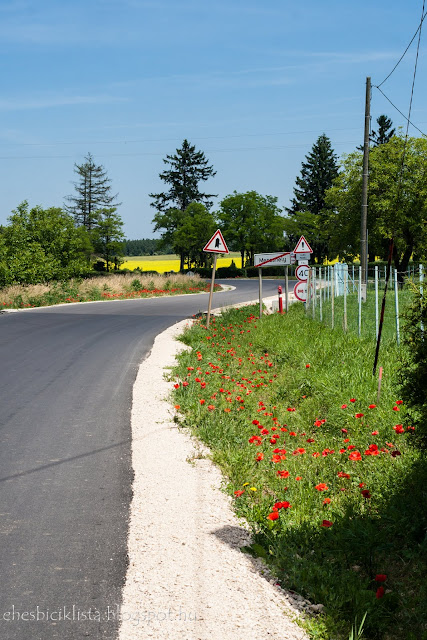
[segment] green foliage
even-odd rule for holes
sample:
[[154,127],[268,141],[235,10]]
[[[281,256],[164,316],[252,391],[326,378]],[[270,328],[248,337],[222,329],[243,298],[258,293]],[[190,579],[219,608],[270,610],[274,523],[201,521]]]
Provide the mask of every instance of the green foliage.
[[229,248],[236,251],[240,251],[242,260],[241,267],[245,267],[245,255],[250,264],[253,264],[254,253],[264,251],[274,251],[283,248],[283,239],[284,219],[277,204],[278,198],[271,196],[263,196],[254,191],[243,193],[234,192],[221,201],[217,217]]
[[215,232],[216,227],[214,219],[212,215],[203,204],[196,202],[191,202],[183,213],[180,223],[173,235],[172,245],[174,251],[185,258],[190,266],[194,264],[197,267],[205,265],[210,258],[207,253],[203,252],[203,248]]
[[164,254],[170,254],[174,252],[171,245],[167,245],[162,248],[160,245],[160,240],[156,239],[146,239],[131,240],[128,239],[124,241],[124,256],[131,256],[153,255]]
[[330,139],[323,133],[314,144],[311,151],[306,157],[306,161],[302,163],[301,175],[297,177],[291,207],[287,210],[288,216],[285,226],[285,230],[288,237],[288,249],[293,249],[300,236],[305,235],[313,249],[314,257],[321,262],[328,254],[328,236],[325,229],[325,220],[327,216],[325,196],[326,192],[332,185],[333,181],[338,175],[337,155],[333,152]]
[[[390,238],[394,237],[394,266],[400,272],[405,272],[412,254],[416,260],[426,258],[427,238],[427,140],[420,138],[409,138],[406,148],[403,173],[401,174],[404,144],[404,137],[395,135],[388,143],[381,144],[370,151],[370,172],[367,223],[369,231],[369,248],[370,256],[378,255],[387,259]],[[358,255],[360,250],[360,211],[362,180],[362,154],[357,151],[344,157],[341,171],[326,195],[326,202],[331,211],[327,223],[331,249],[347,259]]]
[[401,394],[407,403],[412,422],[416,429],[416,443],[425,450],[427,449],[427,335],[427,291],[413,285],[412,301],[404,313],[405,323],[403,332],[404,342],[406,346],[405,357],[400,370],[400,376]]
[[[424,504],[427,494],[427,468],[418,451],[410,446],[412,431],[407,429],[407,407],[398,403],[397,374],[401,359],[398,350],[385,345],[383,389],[380,402],[376,404],[377,384],[371,365],[375,346],[371,341],[329,330],[305,315],[302,305],[292,305],[288,314],[256,318],[257,308],[229,311],[213,321],[209,331],[201,324],[184,334],[184,341],[193,348],[180,356],[176,375],[187,383],[173,392],[184,423],[212,449],[214,461],[220,465],[228,479],[230,495],[234,495],[237,514],[250,522],[254,543],[244,551],[267,559],[281,584],[326,607],[322,625],[310,625],[312,637],[348,639],[350,632],[361,634],[359,621],[366,615],[363,631],[366,638],[405,640],[411,632],[420,637],[425,626],[426,513],[416,505]],[[405,425],[402,433],[394,428],[396,421]]]
[[72,217],[58,208],[41,209],[38,205],[30,210],[28,204],[25,200],[9,217],[9,224],[2,228],[0,239],[0,286],[16,283],[35,283],[72,277],[87,271],[88,265],[87,261],[92,247],[86,230],[82,228],[76,229]]
[[105,260],[106,268],[107,273],[114,262],[114,269],[117,270],[121,262],[120,258],[123,254],[123,230],[122,232],[123,222],[120,216],[116,212],[116,208],[103,208],[98,210],[99,215],[97,225],[90,233],[94,249],[97,254]]

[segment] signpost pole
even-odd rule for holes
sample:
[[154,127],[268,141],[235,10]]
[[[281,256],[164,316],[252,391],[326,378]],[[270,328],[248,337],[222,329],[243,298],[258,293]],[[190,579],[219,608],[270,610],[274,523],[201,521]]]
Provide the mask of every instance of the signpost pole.
[[262,269],[260,268],[258,268],[259,282],[259,317],[261,320],[262,316]]
[[285,311],[287,314],[288,310],[288,266],[286,266],[285,269]]
[[217,255],[215,252],[214,257],[213,267],[211,283],[209,299],[208,306],[207,319],[207,323],[206,325],[209,329],[211,311],[211,307],[213,294],[215,278],[216,267],[217,259]]

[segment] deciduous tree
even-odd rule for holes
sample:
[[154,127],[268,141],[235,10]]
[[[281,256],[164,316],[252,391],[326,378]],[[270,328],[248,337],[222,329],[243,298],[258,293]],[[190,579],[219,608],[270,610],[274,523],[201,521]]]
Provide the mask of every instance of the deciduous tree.
[[228,246],[241,253],[242,269],[245,265],[245,255],[252,264],[255,252],[279,250],[283,248],[283,239],[284,219],[281,214],[281,210],[277,205],[277,198],[272,196],[263,196],[254,191],[239,193],[235,192],[222,200],[217,216]]

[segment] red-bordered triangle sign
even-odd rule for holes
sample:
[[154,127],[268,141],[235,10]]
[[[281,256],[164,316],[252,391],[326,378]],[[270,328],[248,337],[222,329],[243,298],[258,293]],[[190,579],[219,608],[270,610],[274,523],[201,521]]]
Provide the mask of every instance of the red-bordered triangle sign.
[[306,240],[304,236],[301,236],[294,250],[295,255],[296,254],[301,253],[313,253],[312,249]]
[[220,230],[218,229],[212,237],[208,242],[203,249],[203,251],[208,252],[228,254],[229,252],[227,246]]

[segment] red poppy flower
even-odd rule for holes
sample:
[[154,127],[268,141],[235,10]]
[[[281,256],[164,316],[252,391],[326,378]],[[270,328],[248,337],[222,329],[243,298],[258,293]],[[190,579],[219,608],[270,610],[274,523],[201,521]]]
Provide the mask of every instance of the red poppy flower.
[[319,491],[325,491],[329,489],[329,487],[324,483],[319,483],[315,488]]
[[320,453],[318,452],[314,452],[312,455],[312,457],[316,457],[314,458],[320,457]]
[[404,433],[404,430],[403,425],[399,424],[393,427],[393,431],[394,429],[396,433]]
[[374,404],[370,404],[368,408],[371,409],[376,408],[376,405]]
[[286,478],[289,476],[289,471],[284,470],[280,470],[276,472],[279,477]]
[[310,364],[306,364],[306,366],[305,364],[306,368],[310,368]]
[[370,434],[373,435],[379,435],[379,431],[374,431]]
[[360,418],[364,417],[364,414],[362,413],[357,413],[356,415],[355,413],[355,418]]
[[178,384],[180,383],[176,383],[175,385],[174,383],[174,388],[177,389],[178,389],[180,385]]
[[383,574],[377,574],[375,578],[375,581],[381,583],[386,581],[387,579],[387,575]]
[[403,403],[403,401],[401,400],[397,400],[395,404],[398,405],[404,404]]
[[331,527],[333,524],[333,522],[328,520],[323,520],[321,525],[320,526],[327,528]]
[[394,406],[393,409],[393,411],[400,411],[399,407],[398,406]]
[[345,478],[350,479],[350,474],[348,474],[344,472],[341,471],[337,473],[337,476],[341,478]]
[[377,589],[376,594],[376,598],[379,599],[383,597],[385,592],[383,586],[381,586]]
[[355,398],[351,398],[350,401],[351,403],[355,403],[356,401],[356,399]]
[[297,481],[299,481],[303,478],[301,476],[297,476],[295,479]]
[[401,452],[397,450],[395,450],[390,453],[390,455],[393,457],[400,456],[401,454]]
[[362,496],[366,499],[370,499],[371,498],[371,494],[370,491],[366,489],[361,491]]
[[342,428],[341,431],[342,433],[347,434],[348,432],[348,430],[344,428]]
[[346,404],[345,404],[341,405],[342,410],[343,409],[345,409],[349,406]]
[[267,517],[269,520],[274,521],[278,519],[279,518],[279,514],[276,510],[275,512],[270,513]]
[[237,497],[239,497],[245,493],[245,491],[243,490],[238,490],[234,492],[234,495]]
[[331,499],[330,498],[326,498],[323,500],[323,504],[329,504],[331,503]]
[[264,455],[261,451],[260,453],[258,453],[255,459],[257,460],[255,461],[260,461],[264,459]]
[[209,406],[208,404],[208,410],[212,411],[213,410],[215,409],[215,406],[210,404]]
[[360,452],[356,451],[352,451],[349,456],[349,460],[355,461],[359,461],[362,460],[362,456],[361,456]]

